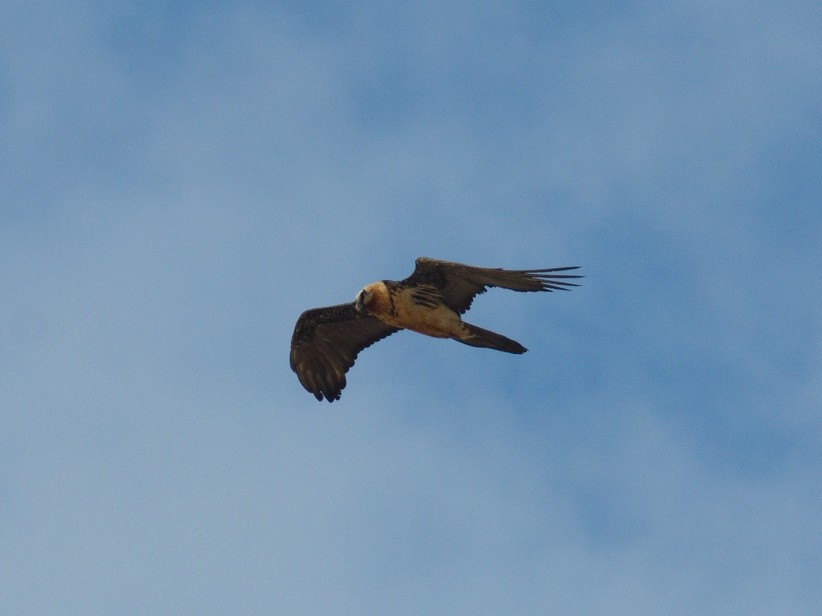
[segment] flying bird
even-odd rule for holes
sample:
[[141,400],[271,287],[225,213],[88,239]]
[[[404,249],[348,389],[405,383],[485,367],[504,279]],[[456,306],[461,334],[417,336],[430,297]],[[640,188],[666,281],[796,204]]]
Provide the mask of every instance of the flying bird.
[[303,386],[319,400],[337,401],[346,383],[345,374],[354,364],[359,351],[404,328],[436,338],[450,338],[470,346],[488,348],[515,354],[523,354],[527,349],[517,342],[497,333],[464,322],[461,317],[470,307],[474,298],[491,286],[525,292],[565,290],[578,285],[567,280],[582,277],[561,272],[578,269],[578,266],[528,270],[511,270],[475,267],[458,263],[421,257],[416,259],[414,272],[402,281],[383,280],[366,285],[357,295],[354,302],[307,310],[298,318],[291,341],[290,364]]

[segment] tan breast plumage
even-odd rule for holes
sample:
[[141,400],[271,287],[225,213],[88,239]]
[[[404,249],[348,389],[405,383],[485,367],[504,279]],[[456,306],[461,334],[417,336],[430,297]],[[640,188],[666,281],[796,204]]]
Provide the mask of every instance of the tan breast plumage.
[[389,289],[382,283],[376,283],[373,290],[377,299],[373,305],[369,305],[369,310],[382,321],[392,326],[407,329],[430,336],[441,338],[447,338],[459,335],[462,325],[459,315],[440,302],[428,302],[424,304],[414,300],[415,288],[403,288],[396,290]]

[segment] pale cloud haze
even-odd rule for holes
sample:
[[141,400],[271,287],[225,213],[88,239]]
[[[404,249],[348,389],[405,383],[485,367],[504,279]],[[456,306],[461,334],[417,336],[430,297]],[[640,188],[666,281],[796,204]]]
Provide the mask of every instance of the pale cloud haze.
[[[822,18],[812,2],[582,3],[335,3],[11,3],[0,8],[0,261],[0,605],[14,614],[423,614],[818,614],[822,603],[822,421],[822,248]],[[300,386],[286,359],[294,322],[303,309],[350,300],[367,281],[404,278],[418,255],[510,268],[581,265],[587,278],[571,293],[517,294],[491,290],[474,301],[469,320],[521,341],[530,351],[520,358],[402,332],[360,354],[340,402],[320,404]]]

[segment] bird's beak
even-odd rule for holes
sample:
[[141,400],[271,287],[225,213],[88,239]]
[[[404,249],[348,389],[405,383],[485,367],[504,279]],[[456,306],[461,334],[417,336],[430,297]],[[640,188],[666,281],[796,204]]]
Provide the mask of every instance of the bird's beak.
[[356,297],[355,304],[355,309],[361,313],[365,313],[364,298],[365,293],[361,291]]

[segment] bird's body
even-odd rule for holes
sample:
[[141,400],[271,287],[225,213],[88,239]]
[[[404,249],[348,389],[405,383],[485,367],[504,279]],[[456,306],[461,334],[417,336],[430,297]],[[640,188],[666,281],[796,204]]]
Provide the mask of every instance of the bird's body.
[[307,310],[299,318],[292,338],[290,363],[304,387],[318,399],[337,400],[346,383],[344,375],[353,364],[359,351],[396,331],[407,329],[435,338],[450,338],[471,346],[489,348],[516,354],[525,353],[525,347],[506,337],[465,322],[460,317],[470,306],[475,296],[494,286],[519,291],[549,291],[577,286],[566,279],[580,276],[557,273],[577,268],[569,267],[534,270],[509,270],[477,267],[419,257],[413,274],[402,281],[379,281],[367,285],[358,293],[354,303]]
[[367,285],[362,292],[370,300],[363,302],[367,312],[388,325],[401,329],[408,329],[426,335],[439,338],[457,338],[462,330],[462,321],[458,314],[443,304],[435,287],[407,287],[395,282],[380,281]]

